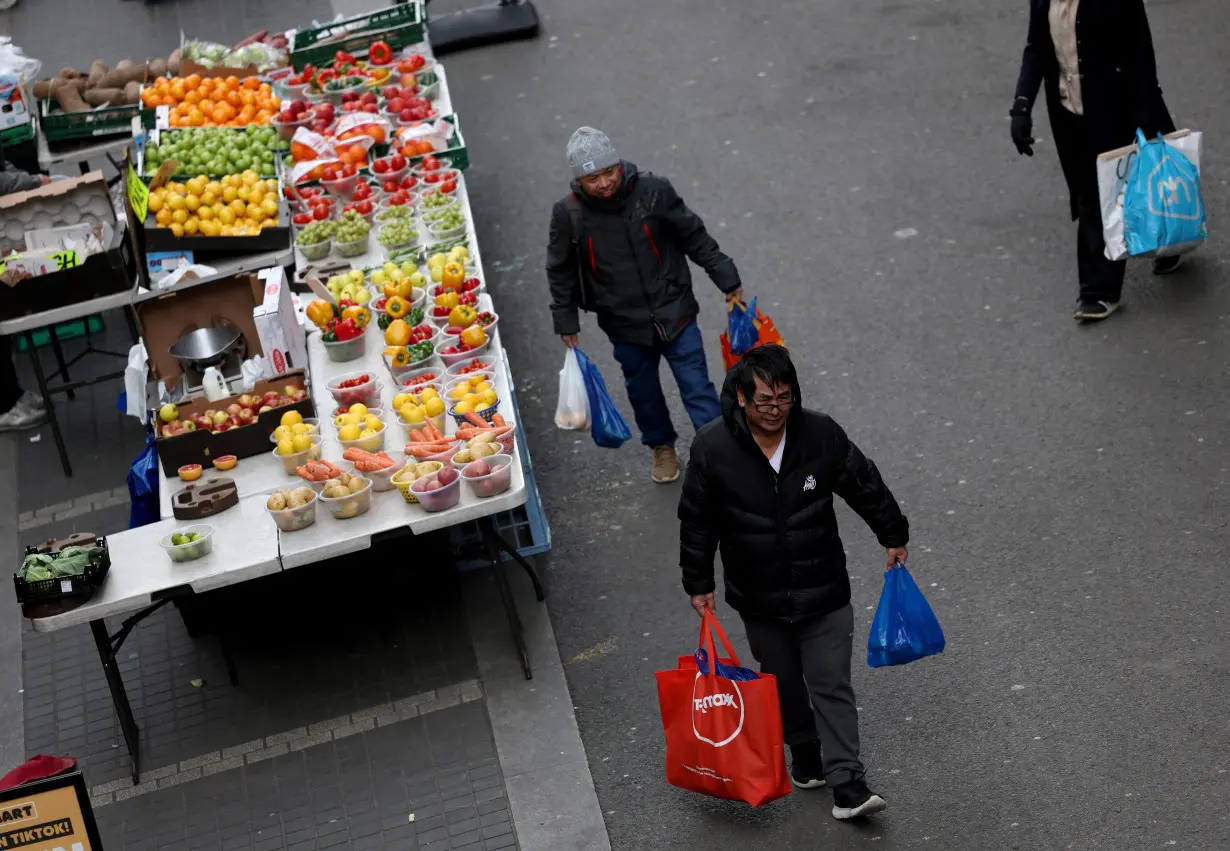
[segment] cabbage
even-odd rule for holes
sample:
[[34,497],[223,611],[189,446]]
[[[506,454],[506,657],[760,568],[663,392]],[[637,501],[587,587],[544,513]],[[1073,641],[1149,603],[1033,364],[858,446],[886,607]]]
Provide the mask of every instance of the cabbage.
[[216,43],[194,40],[186,43],[183,48],[182,57],[193,60],[207,67],[212,67],[212,63],[217,63],[230,51],[228,46]]
[[53,568],[55,559],[48,555],[40,554],[32,554],[26,556],[22,566],[22,574],[25,580],[29,582],[45,580],[54,578]]

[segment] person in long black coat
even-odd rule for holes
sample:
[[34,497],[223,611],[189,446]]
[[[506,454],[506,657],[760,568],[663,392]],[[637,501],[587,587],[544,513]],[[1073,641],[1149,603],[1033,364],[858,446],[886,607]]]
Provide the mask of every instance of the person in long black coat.
[[[1071,217],[1078,222],[1079,301],[1074,318],[1093,322],[1107,317],[1119,307],[1126,263],[1105,258],[1096,170],[1097,155],[1133,143],[1138,126],[1149,138],[1175,129],[1158,83],[1155,56],[1143,0],[1031,0],[1028,36],[1011,114],[1011,138],[1021,154],[1032,156],[1032,108],[1041,88],[1045,86],[1049,119],[1069,193]],[[1178,257],[1156,260],[1153,271],[1162,274],[1178,266]]]

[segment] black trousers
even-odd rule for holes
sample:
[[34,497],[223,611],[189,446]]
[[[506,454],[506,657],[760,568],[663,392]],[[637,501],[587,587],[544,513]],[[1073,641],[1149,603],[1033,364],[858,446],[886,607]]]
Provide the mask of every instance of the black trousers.
[[824,775],[831,786],[864,776],[864,767],[859,757],[858,715],[851,680],[851,660],[853,645],[853,617],[851,604],[824,616],[792,624],[773,619],[742,616],[750,648],[764,673],[772,674],[777,680],[784,739],[788,745],[797,745],[819,740],[822,749]]
[[18,382],[13,355],[11,339],[5,336],[0,336],[0,414],[8,412],[16,403],[21,396],[23,392]]
[[1089,140],[1086,119],[1060,108],[1058,119],[1066,124],[1063,134],[1056,130],[1056,137],[1070,139],[1082,152],[1082,164],[1076,181],[1077,229],[1077,258],[1081,300],[1118,302],[1121,297],[1126,268],[1126,259],[1114,261],[1106,259],[1096,167],[1096,155]]

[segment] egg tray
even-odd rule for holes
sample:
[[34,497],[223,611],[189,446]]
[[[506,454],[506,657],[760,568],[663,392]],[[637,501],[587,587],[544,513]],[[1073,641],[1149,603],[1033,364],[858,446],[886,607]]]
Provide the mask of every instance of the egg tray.
[[59,188],[54,184],[23,194],[30,196],[18,204],[8,206],[0,212],[0,254],[26,250],[25,235],[26,230],[45,229],[87,223],[94,229],[105,222],[117,229],[115,211],[105,182],[99,174],[99,182],[83,182],[65,192],[55,190]]

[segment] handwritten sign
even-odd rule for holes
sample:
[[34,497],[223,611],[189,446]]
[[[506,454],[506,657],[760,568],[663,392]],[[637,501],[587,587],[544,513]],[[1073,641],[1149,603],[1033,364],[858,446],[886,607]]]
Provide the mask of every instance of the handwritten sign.
[[129,162],[126,179],[126,187],[129,200],[138,222],[144,222],[148,212],[148,205],[149,189],[139,177]]

